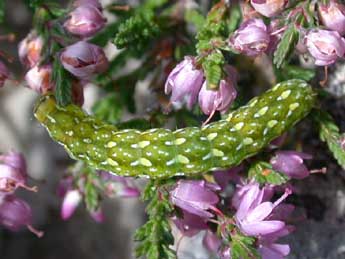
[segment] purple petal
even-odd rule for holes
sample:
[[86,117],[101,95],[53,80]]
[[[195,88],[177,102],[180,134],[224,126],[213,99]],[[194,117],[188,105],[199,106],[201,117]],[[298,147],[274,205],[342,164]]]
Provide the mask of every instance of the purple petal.
[[63,201],[61,209],[61,215],[62,219],[66,220],[70,218],[73,214],[78,206],[82,199],[82,197],[81,193],[77,190],[72,190],[67,192],[63,200]]
[[269,234],[280,230],[284,228],[285,224],[284,222],[280,221],[259,221],[261,222],[249,223],[243,223],[241,222],[239,226],[242,232],[250,236],[256,236]]

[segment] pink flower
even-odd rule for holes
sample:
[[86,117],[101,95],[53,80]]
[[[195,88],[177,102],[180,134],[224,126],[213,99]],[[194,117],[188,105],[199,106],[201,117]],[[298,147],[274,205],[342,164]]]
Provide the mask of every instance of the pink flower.
[[27,167],[26,162],[24,156],[20,153],[12,151],[9,152],[1,155],[0,156],[0,163],[4,163],[4,164],[12,167],[20,171],[22,175],[27,175]]
[[94,6],[100,10],[102,10],[102,6],[98,0],[76,0],[75,2],[74,0],[73,6],[75,7],[79,7],[85,5],[90,5]]
[[90,211],[90,213],[89,211],[90,215],[95,222],[99,223],[103,223],[105,221],[105,217],[102,209],[100,208],[94,211]]
[[213,217],[213,214],[206,210],[212,210],[217,211],[215,206],[219,201],[219,197],[213,192],[221,189],[217,184],[211,184],[206,182],[202,180],[179,180],[174,189],[170,191],[170,200],[173,204],[182,209],[190,213],[198,216],[204,218],[209,218]]
[[339,2],[334,0],[330,0],[328,4],[326,5],[322,3],[322,0],[318,5],[318,9],[320,17],[322,22],[328,29],[333,30],[338,32],[339,34],[344,35],[345,31],[345,5],[340,3]]
[[222,190],[224,190],[231,180],[234,183],[238,183],[240,180],[240,176],[237,174],[244,168],[241,166],[236,166],[238,167],[234,167],[227,170],[217,171],[214,172],[213,175],[215,182],[220,186]]
[[221,241],[219,237],[214,233],[212,231],[208,230],[205,235],[203,239],[203,246],[209,250],[209,251],[217,253],[220,247],[222,242]]
[[43,39],[39,36],[36,35],[36,33],[30,33],[27,37],[20,42],[18,46],[18,52],[20,60],[25,66],[31,68],[36,65],[37,65],[40,60],[41,56],[41,52],[43,47]]
[[29,88],[41,94],[45,94],[50,91],[51,91],[55,88],[55,84],[53,83],[51,79],[52,75],[52,66],[50,65],[45,65],[40,67],[36,65],[27,72],[25,76],[25,79],[27,83]]
[[191,109],[196,101],[199,91],[203,82],[203,74],[202,70],[196,68],[194,64],[195,60],[194,57],[190,57],[186,56],[184,60],[177,65],[171,72],[168,77],[165,86],[165,94],[172,94],[170,100],[173,105],[178,106],[185,102],[187,104],[187,108]]
[[290,246],[285,244],[280,244],[272,243],[274,244],[270,244],[264,245],[260,244],[258,250],[261,255],[262,259],[284,259],[290,252]]
[[73,189],[75,190],[70,190],[66,193],[64,198],[63,201],[61,209],[61,215],[62,219],[66,220],[70,218],[73,214],[78,206],[82,200],[82,195],[79,190]]
[[306,159],[310,159],[313,157],[310,155],[305,153],[293,151],[278,151],[277,153],[276,151],[276,156],[271,159],[270,162],[274,170],[281,172],[285,174],[291,178],[302,179],[308,176],[309,176],[310,173],[306,166],[304,165],[303,160]]
[[81,5],[71,12],[68,20],[64,24],[64,26],[70,33],[84,37],[88,37],[92,36],[99,31],[105,26],[106,20],[99,9],[95,6],[90,4],[84,4],[86,5]]
[[270,36],[267,27],[261,19],[250,19],[241,24],[241,26],[234,33],[230,38],[229,42],[230,46],[239,52],[245,55],[250,56],[256,56],[266,51],[268,47],[270,40]]
[[106,189],[106,193],[109,197],[118,196],[126,198],[139,197],[140,195],[140,190],[136,187],[134,183],[133,178],[127,177],[118,176],[106,171],[100,171],[99,173],[101,178],[105,181]]
[[285,222],[278,220],[271,220],[267,219],[270,215],[275,207],[279,205],[292,191],[287,190],[282,197],[273,203],[269,201],[263,202],[263,194],[264,190],[260,190],[257,185],[253,185],[244,195],[240,203],[237,211],[235,215],[235,218],[237,225],[241,231],[243,233],[250,236],[261,236],[273,233],[279,231],[285,227]]
[[4,197],[0,204],[0,224],[12,231],[17,231],[23,226],[27,226],[29,230],[35,234],[39,237],[42,237],[43,232],[38,231],[32,227],[32,212],[30,206],[23,200],[16,197],[12,195],[8,195]]
[[338,32],[334,31],[330,31],[317,29],[315,29],[308,32],[304,40],[306,46],[309,52],[315,59],[315,65],[320,66],[326,66],[331,64],[335,62],[339,57],[343,57],[345,52],[345,40],[340,36]]
[[228,109],[236,97],[237,96],[237,92],[235,88],[237,81],[236,83],[237,76],[237,72],[234,68],[230,66],[225,66],[226,74],[226,78],[220,81],[219,89],[215,91],[216,90],[208,90],[206,80],[203,84],[199,93],[199,105],[202,111],[207,115],[214,115],[215,111],[219,111],[224,114]]
[[61,54],[60,59],[64,68],[77,77],[83,79],[89,79],[95,74],[104,72],[108,67],[108,61],[102,48],[101,48],[96,45],[89,43],[85,41],[80,41],[76,43],[65,48]]
[[251,3],[255,10],[261,14],[267,17],[272,17],[278,14],[283,10],[285,6],[288,1],[286,0],[251,0]]
[[188,211],[183,211],[183,217],[181,218],[174,217],[173,220],[174,223],[179,230],[184,236],[191,237],[203,230],[208,229],[208,225],[206,224],[205,219],[193,214],[186,212]]
[[2,87],[7,79],[8,79],[9,75],[10,74],[8,69],[6,65],[0,61],[0,87]]

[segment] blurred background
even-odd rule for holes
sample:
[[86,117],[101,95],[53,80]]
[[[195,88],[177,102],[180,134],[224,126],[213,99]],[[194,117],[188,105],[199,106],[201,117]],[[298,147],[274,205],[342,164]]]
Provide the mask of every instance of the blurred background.
[[[138,198],[106,200],[103,206],[106,218],[105,223],[99,224],[93,221],[86,210],[81,205],[70,220],[64,222],[60,217],[61,200],[56,194],[58,183],[66,168],[71,162],[63,148],[51,140],[47,133],[35,120],[32,113],[33,106],[38,95],[24,86],[20,80],[24,75],[24,70],[18,60],[17,43],[29,33],[32,21],[32,14],[22,0],[5,0],[6,7],[5,22],[0,28],[0,34],[15,33],[17,41],[9,43],[4,41],[0,41],[0,49],[15,60],[9,66],[17,81],[8,81],[0,91],[0,152],[11,150],[21,151],[27,159],[31,185],[38,185],[39,193],[26,192],[18,190],[19,195],[31,204],[34,215],[34,225],[45,232],[44,238],[39,239],[27,230],[15,233],[0,228],[0,259],[70,259],[74,258],[91,259],[127,259],[132,258],[133,243],[132,238],[135,229],[145,221],[144,205]],[[310,121],[298,126],[297,130],[302,135],[304,151],[313,155],[314,159],[309,168],[320,168],[327,165],[327,175],[314,175],[296,183],[296,194],[289,201],[300,207],[307,219],[296,221],[296,231],[287,238],[292,247],[292,252],[288,258],[304,259],[318,259],[345,258],[345,173],[327,154],[325,146],[318,140],[316,131],[313,135],[303,135],[306,127],[311,127]],[[192,240],[184,238],[179,253],[179,259],[206,259],[210,257],[201,249],[194,254],[183,252],[189,248],[195,251],[202,241],[198,236]],[[345,105],[344,96],[330,98],[326,107],[332,110],[343,131],[345,127]],[[144,111],[150,95],[143,81],[136,89],[136,99],[139,106],[137,111]],[[85,108],[91,107],[99,92],[96,86],[89,85],[85,91]],[[113,56],[116,50],[110,43],[106,53]],[[138,4],[138,1],[122,1],[123,3]],[[199,1],[206,7],[209,1]],[[102,1],[103,5],[112,1]]]

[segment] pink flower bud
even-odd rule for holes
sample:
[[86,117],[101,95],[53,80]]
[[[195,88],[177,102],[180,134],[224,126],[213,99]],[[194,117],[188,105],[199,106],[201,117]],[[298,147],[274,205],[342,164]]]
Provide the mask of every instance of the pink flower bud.
[[206,210],[215,210],[214,206],[218,203],[219,199],[217,195],[213,192],[220,189],[219,185],[206,183],[205,181],[189,180],[179,180],[174,189],[170,191],[170,199],[173,204],[190,213],[198,216],[204,218],[208,218],[213,217],[213,214]]
[[80,41],[76,43],[65,48],[61,54],[60,59],[64,68],[77,77],[83,79],[89,79],[95,74],[104,72],[108,66],[108,61],[102,48],[101,48],[96,45],[89,43],[85,41]]
[[23,200],[16,197],[12,195],[8,195],[1,201],[0,206],[0,224],[12,231],[18,231],[21,227],[26,226],[33,232],[40,237],[44,233],[36,231],[31,225],[32,223],[32,212],[30,206]]
[[92,36],[99,31],[105,26],[106,20],[99,9],[93,5],[88,4],[86,5],[81,5],[74,10],[70,13],[70,17],[64,24],[64,26],[70,33],[84,37],[88,37]]
[[285,6],[288,1],[286,0],[251,0],[251,3],[255,10],[261,14],[267,17],[272,17],[278,14],[283,10]]
[[224,114],[228,109],[237,95],[237,92],[235,88],[236,83],[237,73],[235,69],[230,66],[225,67],[227,73],[226,78],[220,81],[219,89],[215,91],[213,90],[208,90],[207,87],[206,80],[203,84],[199,93],[199,104],[202,111],[207,115],[214,114],[215,111],[219,111]]
[[241,24],[241,26],[234,33],[230,38],[229,45],[239,52],[248,56],[256,56],[266,51],[269,45],[270,40],[270,36],[267,27],[261,19],[250,19]]
[[172,94],[170,100],[171,103],[176,106],[181,106],[182,102],[187,104],[187,108],[191,109],[196,101],[199,91],[203,82],[203,72],[195,67],[195,58],[186,56],[184,60],[177,65],[171,72],[168,77],[165,86],[165,94]]
[[311,155],[300,152],[292,151],[280,151],[278,152],[277,152],[275,157],[273,157],[270,161],[274,170],[281,172],[292,178],[301,179],[305,178],[305,177],[309,176],[310,172],[304,164],[302,159],[312,159]]
[[344,35],[345,31],[345,5],[340,3],[339,2],[334,0],[330,0],[329,4],[327,5],[322,4],[322,1],[320,1],[318,10],[322,22],[328,29],[333,30],[339,32],[339,34]]
[[203,246],[209,250],[209,251],[214,252],[218,252],[218,251],[220,247],[222,242],[221,241],[219,237],[214,233],[209,230],[207,230],[205,235],[203,239]]
[[61,210],[61,215],[62,219],[66,220],[70,218],[73,214],[78,206],[82,200],[82,196],[79,190],[71,190],[67,192],[63,200]]
[[338,57],[343,57],[345,52],[345,40],[340,36],[338,32],[334,31],[331,31],[316,29],[308,32],[305,38],[305,43],[309,52],[315,59],[315,65],[320,66],[326,66],[331,64],[335,62]]
[[285,244],[280,244],[272,243],[274,244],[270,244],[260,245],[258,249],[262,259],[284,259],[290,252],[290,246]]
[[183,211],[183,217],[181,218],[173,217],[173,221],[176,226],[183,235],[184,236],[191,237],[195,235],[201,231],[202,230],[208,229],[208,225],[206,224],[205,219],[193,214],[191,214],[185,211]]
[[12,194],[17,188],[21,186],[25,186],[27,180],[26,175],[22,174],[21,171],[15,168],[5,164],[0,164],[0,194]]
[[102,209],[100,207],[99,209],[95,211],[91,211],[90,214],[90,215],[93,219],[95,222],[99,223],[103,223],[105,221],[105,217]]
[[90,5],[94,6],[100,10],[102,10],[102,6],[98,0],[76,0],[75,2],[74,0],[73,6],[76,7],[77,7],[85,5]]
[[27,169],[26,162],[24,157],[21,153],[10,151],[10,152],[0,155],[0,163],[4,163],[4,164],[12,167],[20,171],[22,175],[26,176],[27,174]]
[[8,79],[9,75],[10,74],[8,69],[6,65],[0,61],[0,87],[2,87],[7,79]]
[[36,65],[27,72],[25,76],[25,79],[27,83],[29,88],[41,94],[45,94],[50,91],[52,91],[55,87],[54,83],[51,81],[52,73],[52,69],[51,65],[46,65],[39,67]]
[[30,68],[36,65],[39,61],[41,57],[41,53],[43,46],[43,39],[35,34],[36,33],[30,33],[27,37],[20,42],[18,46],[18,52],[20,60],[25,66]]

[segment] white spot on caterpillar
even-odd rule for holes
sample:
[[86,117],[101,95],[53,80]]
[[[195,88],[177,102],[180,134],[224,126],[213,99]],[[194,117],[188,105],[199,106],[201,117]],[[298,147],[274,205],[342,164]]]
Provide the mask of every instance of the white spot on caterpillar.
[[284,99],[285,99],[290,95],[291,91],[292,90],[288,90],[284,91],[281,95],[281,98]]
[[74,135],[73,131],[69,130],[71,131],[66,131],[65,134],[71,137]]
[[93,142],[92,141],[90,138],[84,138],[82,141],[85,143],[89,144]]
[[236,130],[241,130],[244,125],[244,123],[242,122],[240,122],[238,123],[234,126],[235,131]]
[[131,144],[131,147],[135,149],[138,148],[138,144]]
[[227,156],[223,156],[222,159],[224,161],[229,160],[229,157]]
[[253,143],[253,139],[249,137],[247,137],[243,139],[243,144],[245,145],[249,145]]
[[118,144],[116,142],[112,141],[111,141],[107,143],[106,147],[111,148],[116,146]]
[[208,153],[206,156],[202,157],[202,160],[207,160],[212,157],[211,153]]
[[139,161],[139,163],[143,165],[144,166],[149,167],[153,166],[152,165],[151,161],[145,158],[140,158]]
[[177,155],[177,157],[176,158],[179,163],[188,164],[190,162],[188,158],[182,155]]
[[138,160],[133,162],[129,165],[133,166],[137,166],[139,163],[139,161]]
[[254,99],[249,103],[249,107],[253,107],[258,101],[258,99]]
[[231,120],[233,116],[233,114],[231,112],[226,119],[227,121],[231,121]]
[[184,138],[179,138],[175,140],[174,143],[176,145],[180,145],[186,142],[186,139]]
[[277,123],[278,125],[278,121],[276,120],[270,120],[267,125],[269,128],[273,128]]
[[236,151],[238,151],[242,148],[242,144],[241,144],[236,147]]
[[171,141],[165,141],[165,145],[168,146],[174,145],[173,144],[173,142]]
[[138,144],[140,148],[144,148],[149,145],[150,145],[150,141],[142,141],[138,143]]
[[257,118],[264,115],[267,111],[268,110],[268,106],[266,106],[262,108],[254,115],[254,118]]
[[173,159],[166,162],[167,167],[168,166],[170,166],[174,164],[175,163],[175,159]]
[[220,150],[216,149],[212,149],[212,154],[215,156],[220,157],[224,156],[224,152],[223,152]]
[[293,111],[297,108],[299,107],[299,103],[293,103],[289,105],[289,109],[292,111]]
[[281,83],[279,83],[273,87],[272,90],[272,91],[276,91],[281,85]]
[[209,133],[211,134],[207,135],[207,139],[210,141],[211,141],[216,138],[218,134],[216,133]]
[[114,166],[118,166],[119,164],[117,162],[110,158],[107,158],[106,161],[109,165]]

